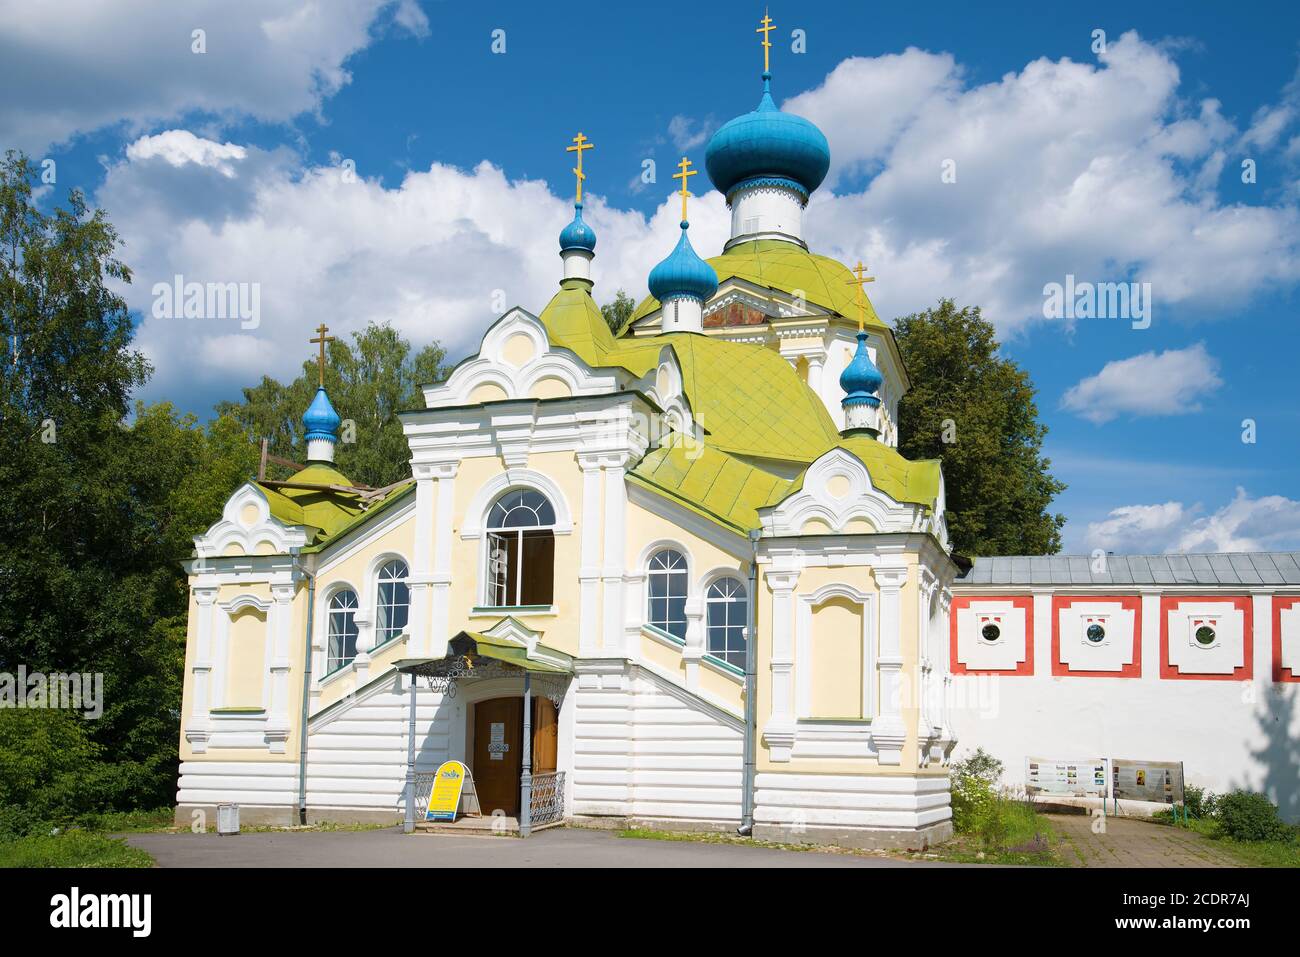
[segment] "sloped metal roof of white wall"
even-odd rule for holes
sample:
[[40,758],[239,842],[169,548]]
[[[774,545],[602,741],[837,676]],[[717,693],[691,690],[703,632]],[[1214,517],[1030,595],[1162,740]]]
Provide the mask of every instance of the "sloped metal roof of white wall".
[[972,568],[954,583],[959,586],[970,585],[1206,585],[1219,586],[1300,585],[1300,552],[1223,553],[1143,555],[1107,555],[1103,572],[1093,572],[1095,559],[1090,556],[1007,556],[974,558]]

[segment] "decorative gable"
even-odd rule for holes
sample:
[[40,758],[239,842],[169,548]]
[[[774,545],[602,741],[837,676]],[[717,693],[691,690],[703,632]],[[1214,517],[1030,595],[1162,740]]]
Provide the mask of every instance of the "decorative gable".
[[226,501],[221,519],[204,534],[194,538],[196,553],[200,559],[239,556],[288,554],[291,549],[306,546],[307,536],[304,527],[285,524],[272,515],[267,497],[254,483],[245,483]]
[[427,386],[424,390],[425,405],[430,408],[515,399],[544,399],[603,394],[617,391],[621,385],[619,372],[593,370],[567,349],[551,347],[542,321],[526,311],[516,308],[506,313],[485,334],[477,355],[458,365],[445,383]]
[[820,534],[863,534],[891,532],[931,532],[947,548],[947,536],[942,518],[941,495],[935,509],[896,500],[876,486],[866,465],[844,448],[834,448],[818,458],[804,473],[801,488],[774,506],[760,510],[765,533],[778,536]]

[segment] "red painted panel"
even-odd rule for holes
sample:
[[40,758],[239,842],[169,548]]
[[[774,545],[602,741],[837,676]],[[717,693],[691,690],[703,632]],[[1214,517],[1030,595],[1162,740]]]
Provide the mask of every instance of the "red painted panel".
[[[1201,595],[1161,596],[1160,611],[1160,648],[1161,678],[1189,680],[1251,680],[1253,673],[1253,602],[1249,596]],[[1243,665],[1237,668],[1229,675],[1195,674],[1182,674],[1169,662],[1168,629],[1169,612],[1176,610],[1182,603],[1215,602],[1230,604],[1243,613]]]
[[1282,649],[1281,616],[1282,611],[1291,608],[1300,602],[1300,596],[1273,596],[1272,673],[1274,682],[1300,682],[1300,674],[1289,668],[1284,668],[1282,664]]
[[[1141,678],[1141,641],[1142,613],[1140,596],[1088,596],[1054,596],[1052,604],[1052,672],[1053,676],[1084,677]],[[1078,603],[1101,603],[1118,603],[1126,610],[1133,612],[1134,619],[1133,642],[1133,661],[1118,671],[1077,671],[1069,669],[1060,659],[1059,611]]]
[[[1034,640],[1033,597],[1025,595],[973,595],[954,597],[950,610],[950,668],[953,675],[972,674],[984,674],[1014,676],[1032,676],[1034,672]],[[958,643],[958,611],[975,603],[989,601],[1005,601],[1024,611],[1026,652],[1025,660],[1014,670],[984,669],[968,669],[958,661],[957,653]]]

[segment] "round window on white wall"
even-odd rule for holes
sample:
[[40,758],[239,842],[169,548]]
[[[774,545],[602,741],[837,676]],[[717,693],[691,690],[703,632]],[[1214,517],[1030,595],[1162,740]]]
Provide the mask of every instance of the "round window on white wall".
[[1106,633],[1104,626],[1098,623],[1093,623],[1087,626],[1085,634],[1088,641],[1093,644],[1099,644],[1104,641]]
[[1001,636],[1001,631],[999,625],[992,623],[987,623],[982,626],[980,634],[982,639],[988,643],[994,643],[998,641]]

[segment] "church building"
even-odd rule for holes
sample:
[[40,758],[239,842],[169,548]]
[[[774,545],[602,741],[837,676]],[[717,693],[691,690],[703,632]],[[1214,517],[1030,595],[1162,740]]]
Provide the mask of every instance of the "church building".
[[682,222],[647,279],[648,293],[622,329],[611,330],[591,294],[597,235],[583,217],[585,135],[574,137],[577,189],[573,219],[559,231],[558,292],[536,314],[521,306],[485,323],[480,346],[400,418],[410,449],[410,479],[383,490],[358,487],[334,466],[341,418],[322,385],[304,416],[307,464],[288,479],[249,481],[230,496],[220,520],[194,542],[176,819],[237,802],[244,822],[419,820],[442,762],[466,764],[483,814],[521,832],[559,822],[735,829],[772,839],[918,847],[951,834],[948,764],[956,752],[985,746],[1023,778],[1027,757],[1175,759],[1218,789],[1269,777],[1268,741],[1300,737],[1288,683],[1300,681],[1300,570],[1293,555],[1039,557],[955,560],[948,541],[941,462],[906,460],[898,451],[898,403],[911,385],[890,327],[878,318],[863,288],[870,278],[808,248],[802,218],[829,169],[830,145],[815,124],[776,107],[766,47],[757,107],[721,126],[707,146],[704,171],[731,209],[730,239],[708,259],[695,250],[689,233],[690,159],[679,163]]

